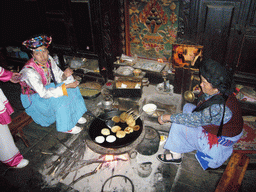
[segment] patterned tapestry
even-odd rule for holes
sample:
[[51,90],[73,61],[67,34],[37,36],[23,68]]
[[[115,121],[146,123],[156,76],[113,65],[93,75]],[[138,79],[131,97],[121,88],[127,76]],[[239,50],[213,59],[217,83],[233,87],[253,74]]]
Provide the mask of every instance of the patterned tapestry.
[[131,55],[137,54],[139,57],[153,59],[163,59],[164,61],[168,61],[172,54],[172,44],[176,42],[176,39],[178,27],[179,3],[178,1],[166,0],[131,0],[129,4],[129,16],[130,38],[130,51]]

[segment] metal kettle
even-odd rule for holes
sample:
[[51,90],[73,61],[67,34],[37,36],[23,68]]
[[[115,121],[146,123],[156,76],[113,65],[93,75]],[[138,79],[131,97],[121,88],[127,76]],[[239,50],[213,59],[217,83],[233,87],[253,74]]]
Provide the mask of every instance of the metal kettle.
[[113,100],[113,96],[109,95],[108,95],[104,97],[102,101],[102,105],[103,109],[107,110],[111,110],[112,108]]

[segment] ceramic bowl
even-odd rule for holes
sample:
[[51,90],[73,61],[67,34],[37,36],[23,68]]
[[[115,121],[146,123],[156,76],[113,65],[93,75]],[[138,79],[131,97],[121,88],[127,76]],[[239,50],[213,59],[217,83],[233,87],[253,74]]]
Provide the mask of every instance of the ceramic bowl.
[[148,104],[147,104],[143,106],[143,110],[146,114],[151,115],[153,115],[155,112],[157,108],[158,107],[154,104],[150,103]]

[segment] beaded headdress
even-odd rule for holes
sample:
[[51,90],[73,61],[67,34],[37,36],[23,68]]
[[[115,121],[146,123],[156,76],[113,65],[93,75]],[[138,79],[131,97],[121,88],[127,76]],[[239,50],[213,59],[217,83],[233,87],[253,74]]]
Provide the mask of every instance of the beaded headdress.
[[25,41],[22,44],[27,48],[33,51],[33,50],[39,48],[37,47],[46,46],[46,48],[48,48],[52,41],[52,37],[49,37],[45,35],[40,35],[42,36],[35,37]]

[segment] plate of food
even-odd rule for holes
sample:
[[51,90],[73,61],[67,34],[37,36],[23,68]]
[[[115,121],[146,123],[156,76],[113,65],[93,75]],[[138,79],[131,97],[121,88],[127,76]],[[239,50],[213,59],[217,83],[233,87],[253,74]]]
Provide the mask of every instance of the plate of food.
[[133,76],[133,74],[134,68],[129,66],[122,66],[120,67],[116,70],[116,72],[117,74],[125,76]]
[[79,87],[81,94],[85,99],[89,99],[98,97],[100,95],[102,86],[98,83],[94,82],[85,82],[87,83],[83,83],[79,85]]

